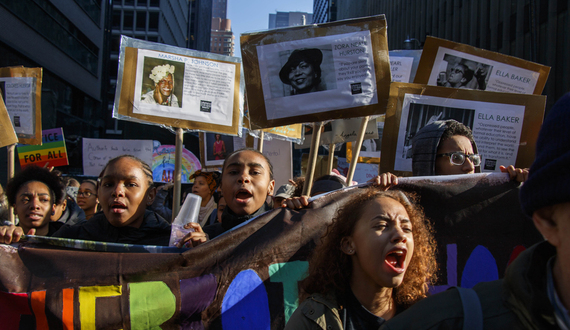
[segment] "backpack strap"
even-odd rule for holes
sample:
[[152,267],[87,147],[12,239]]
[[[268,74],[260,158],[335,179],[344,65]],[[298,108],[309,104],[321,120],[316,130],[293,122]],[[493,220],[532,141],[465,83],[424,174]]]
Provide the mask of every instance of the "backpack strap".
[[457,287],[455,287],[459,293],[463,307],[464,315],[463,326],[463,330],[483,330],[483,316],[480,301],[476,292],[472,289]]

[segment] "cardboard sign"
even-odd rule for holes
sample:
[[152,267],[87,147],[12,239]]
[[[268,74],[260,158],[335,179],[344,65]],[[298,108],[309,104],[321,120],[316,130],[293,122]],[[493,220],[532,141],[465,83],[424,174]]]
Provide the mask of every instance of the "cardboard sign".
[[427,37],[425,43],[414,83],[425,84],[432,86],[438,86],[499,92],[541,95],[550,72],[550,67],[518,58],[434,37]]
[[[152,163],[153,177],[154,182],[174,182],[175,156],[175,145],[159,145],[156,140],[153,152],[153,159]],[[189,177],[197,170],[201,169],[201,165],[199,159],[190,151],[183,147],[182,151],[181,174],[181,183],[190,183]]]
[[[378,134],[377,138],[369,139],[363,141],[359,155],[358,162],[361,163],[369,163],[380,164],[383,130],[384,132],[385,115],[382,115],[376,118]],[[346,160],[351,163],[353,151],[353,143],[349,141],[346,145]],[[357,172],[359,169],[357,167]]]
[[42,145],[17,146],[17,150],[21,168],[33,164],[40,167],[47,166],[51,167],[64,166],[69,164],[68,162],[64,136],[62,128],[54,128],[56,129],[44,130],[42,133]]
[[412,138],[422,127],[436,120],[454,119],[471,128],[478,151],[482,155],[481,172],[500,171],[499,165],[513,165],[520,168],[529,168],[534,159],[537,136],[543,119],[546,100],[546,96],[505,93],[490,93],[474,90],[454,89],[413,84],[392,83],[391,93],[382,142],[382,155],[381,164],[382,172],[392,172],[398,175],[410,175],[412,170]]
[[149,165],[153,164],[153,140],[127,140],[105,139],[97,139],[83,138],[83,167],[84,175],[93,176],[98,176],[101,172],[108,161],[118,156],[125,155],[132,155],[137,157]]
[[[299,211],[284,208],[267,212],[216,238],[182,253],[142,253],[147,247],[139,245],[139,249],[124,248],[123,253],[64,250],[60,241],[58,247],[24,243],[22,248],[6,245],[0,250],[2,265],[0,269],[0,304],[3,314],[3,327],[7,329],[29,328],[29,324],[36,324],[43,329],[114,329],[127,327],[131,329],[283,329],[299,303],[299,283],[306,277],[310,256],[338,211],[350,201],[350,197],[363,190],[357,187],[322,196],[313,202],[312,206]],[[403,179],[395,188],[418,194],[421,205],[434,227],[439,269],[437,281],[429,290],[436,292],[454,286],[471,287],[479,282],[502,278],[508,264],[518,253],[543,239],[530,220],[525,218],[518,201],[518,184],[508,182],[508,175],[503,174],[505,180],[489,179],[484,175],[467,175],[453,182]],[[66,240],[71,245],[90,250],[100,247],[91,242]]]
[[241,46],[248,97],[249,112],[252,129],[281,126],[296,123],[322,121],[333,119],[360,117],[384,112],[391,78],[386,31],[386,21],[384,15],[330,23],[311,25],[241,35]]
[[278,137],[283,137],[290,140],[297,142],[302,142],[303,136],[303,124],[295,124],[293,125],[289,125],[263,129],[264,132],[272,134]]
[[11,120],[13,127],[17,134],[20,143],[31,145],[41,145],[42,141],[41,110],[41,90],[43,70],[40,68],[10,67],[0,68],[0,91]]
[[[351,119],[342,119],[329,122],[324,125],[322,130],[320,144],[323,145],[328,145],[332,143],[343,143],[357,140],[360,129],[362,118],[353,118]],[[364,139],[378,139],[378,132],[376,128],[376,119],[370,119],[367,124]],[[303,143],[299,145],[295,145],[295,149],[300,149],[309,148],[311,145],[313,130],[312,125],[304,125],[305,133],[305,139]]]
[[10,120],[10,117],[8,113],[3,100],[2,95],[0,95],[0,147],[2,147],[14,144],[18,142],[18,138]]
[[237,135],[240,121],[240,59],[238,58],[203,52],[133,39],[122,36],[116,97],[113,116],[117,118],[196,130],[211,131]]
[[390,60],[390,64],[392,76],[392,82],[401,82],[410,83],[414,80],[418,67],[421,55],[423,50],[395,50],[389,52]]

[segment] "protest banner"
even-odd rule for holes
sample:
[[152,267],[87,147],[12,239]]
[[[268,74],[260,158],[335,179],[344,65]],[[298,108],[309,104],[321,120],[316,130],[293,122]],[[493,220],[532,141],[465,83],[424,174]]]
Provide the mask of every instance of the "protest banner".
[[40,167],[47,166],[51,167],[64,166],[69,164],[67,156],[67,153],[64,136],[62,128],[56,128],[42,131],[42,145],[36,145],[18,146],[17,148],[20,165],[23,168],[32,164]]
[[84,175],[93,176],[98,176],[101,172],[108,161],[118,156],[129,154],[137,157],[149,165],[153,164],[153,140],[127,140],[105,139],[99,139],[83,138],[83,169]]
[[[154,182],[174,182],[175,157],[175,145],[161,145],[155,140],[152,157],[153,157],[152,163],[153,177]],[[181,172],[181,183],[190,183],[189,178],[195,171],[201,169],[201,164],[198,158],[190,151],[183,147],[182,153]]]
[[6,146],[15,144],[19,141],[15,131],[4,103],[3,95],[0,95],[0,148]]
[[[320,145],[328,145],[332,143],[343,143],[357,140],[361,122],[361,118],[353,118],[349,119],[343,119],[331,121],[324,124],[321,133]],[[312,125],[304,124],[304,133],[305,139],[303,143],[295,145],[295,149],[302,149],[309,148],[313,132]],[[378,138],[375,120],[369,120],[369,121],[366,127],[365,135],[365,139],[376,139]]]
[[[240,40],[248,97],[249,115],[252,129],[256,129],[343,118],[361,117],[384,112],[391,79],[386,29],[386,21],[384,15],[322,24],[294,27],[247,34],[242,34]],[[300,62],[305,63],[301,71]]]
[[414,84],[393,83],[385,124],[382,146],[381,171],[394,173],[399,176],[412,174],[412,137],[425,125],[436,120],[454,119],[471,128],[478,151],[482,158],[481,172],[500,171],[499,165],[513,165],[519,168],[529,168],[534,158],[536,141],[543,118],[546,100],[546,96],[508,93],[491,93],[474,90],[454,89]]
[[390,64],[392,76],[392,82],[399,82],[410,83],[414,80],[418,67],[422,52],[422,50],[394,50],[389,52],[390,60]]
[[122,35],[117,86],[113,117],[122,119],[194,130],[218,132],[237,136],[240,122],[240,83],[241,76],[240,67],[241,62],[239,58],[198,51],[134,39]]
[[[360,163],[357,168],[355,172],[353,177],[353,181],[360,183],[364,183],[378,176],[378,170],[379,164],[364,163]],[[346,177],[349,171],[350,163],[347,158],[339,157],[338,158],[336,169],[338,170],[340,174]]]
[[[306,275],[309,256],[337,212],[362,187],[353,187],[319,197],[307,208],[300,210],[282,209],[270,211],[219,237],[182,253],[121,253],[81,251],[24,243],[17,247],[2,244],[0,251],[0,303],[3,313],[3,329],[31,328],[67,328],[84,329],[107,328],[140,329],[144,328],[245,329],[282,329],[299,303],[299,283]],[[438,280],[432,290],[436,292],[455,285],[468,288],[479,282],[501,278],[509,262],[523,250],[542,239],[532,222],[523,215],[518,199],[518,183],[510,182],[506,174],[456,176],[452,184],[443,177],[404,178],[397,188],[418,193],[426,214],[435,227],[439,269]],[[85,249],[115,251],[116,247],[66,241],[59,245],[73,245]],[[131,247],[124,250],[158,252],[162,249],[136,248]]]
[[[363,143],[360,150],[360,154],[358,158],[358,163],[380,163],[381,154],[382,138],[384,127],[385,119],[385,115],[381,115],[376,118],[377,132],[378,135],[377,138],[368,138]],[[348,162],[352,162],[353,150],[353,143],[349,141],[346,145],[346,158]]]
[[275,190],[284,184],[287,184],[289,179],[293,178],[293,163],[292,142],[276,139],[264,140],[263,154],[268,157],[273,166],[273,170],[275,183]]
[[428,36],[426,39],[414,83],[425,84],[432,86],[437,86],[472,89],[498,92],[541,95],[550,72],[550,67],[518,58],[446,40]]
[[41,68],[9,67],[0,68],[0,90],[6,107],[11,119],[13,127],[17,134],[20,143],[32,145],[40,145],[42,140],[41,111],[41,89],[43,72]]

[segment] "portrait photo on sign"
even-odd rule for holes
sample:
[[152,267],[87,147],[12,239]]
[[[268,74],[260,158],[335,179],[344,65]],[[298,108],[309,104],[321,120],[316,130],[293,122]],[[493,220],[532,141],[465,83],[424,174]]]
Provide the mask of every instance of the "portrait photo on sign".
[[226,157],[234,151],[234,137],[226,135],[215,133],[205,133],[205,139],[204,146],[206,161],[206,165],[211,166],[222,165]]
[[184,63],[144,56],[143,72],[141,84],[141,97],[140,102],[143,104],[152,104],[178,108],[182,107],[182,96],[184,77]]
[[470,89],[485,90],[489,79],[489,75],[493,68],[493,66],[457,56],[448,54],[445,54],[439,68],[439,74],[437,80],[437,86]]
[[411,103],[409,109],[406,124],[402,153],[395,158],[412,159],[412,140],[416,133],[425,126],[439,120],[446,120],[453,119],[473,129],[473,125],[475,116],[475,109],[467,109],[447,107],[427,104]]
[[269,73],[272,77],[270,80],[271,89],[273,97],[279,97],[296,95],[336,89],[336,74],[334,69],[334,65],[331,45],[323,45],[316,48],[300,48],[291,50],[287,50],[278,52],[280,66],[267,66],[272,71],[279,69],[275,74]]

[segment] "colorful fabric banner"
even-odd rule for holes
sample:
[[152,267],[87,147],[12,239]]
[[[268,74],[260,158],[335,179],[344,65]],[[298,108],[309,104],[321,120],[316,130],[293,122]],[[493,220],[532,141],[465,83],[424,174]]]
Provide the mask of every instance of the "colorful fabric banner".
[[[148,329],[168,328],[197,329],[282,329],[298,303],[298,284],[305,276],[308,265],[307,259],[339,208],[345,204],[350,196],[363,188],[356,186],[318,198],[307,208],[299,211],[288,209],[272,210],[217,238],[183,253],[116,253],[67,250],[27,243],[16,246],[0,245],[0,307],[3,313],[3,329],[13,329],[34,327],[56,329],[62,328],[91,329],[99,328]],[[541,240],[530,219],[525,218],[518,202],[518,184],[509,182],[505,174],[479,174],[452,178],[428,177],[402,179],[397,188],[419,194],[425,213],[434,223],[438,244],[439,280],[433,291],[439,291],[453,285],[472,287],[475,283],[502,277],[507,265],[520,251]]]

